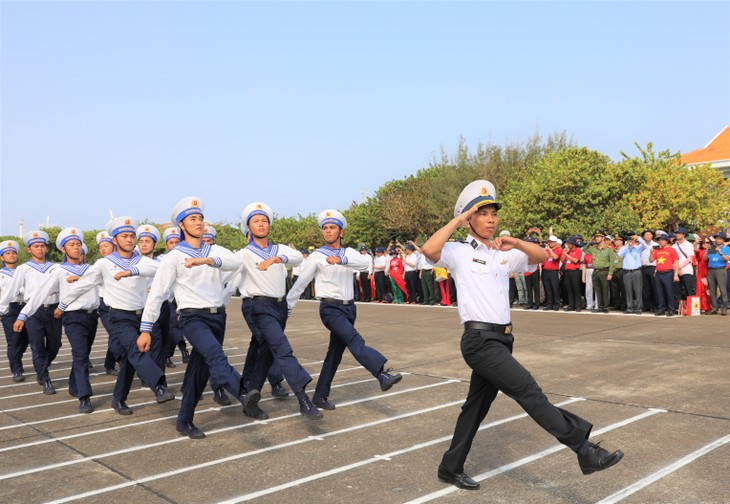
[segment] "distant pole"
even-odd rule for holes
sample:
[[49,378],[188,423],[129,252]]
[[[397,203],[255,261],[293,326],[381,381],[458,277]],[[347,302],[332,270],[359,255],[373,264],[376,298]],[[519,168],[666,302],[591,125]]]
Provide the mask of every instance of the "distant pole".
[[109,209],[110,218],[113,220],[114,219],[114,215],[111,209]]
[[365,191],[361,191],[361,203],[364,204],[365,202]]
[[19,227],[19,234],[18,236],[22,238],[24,234],[24,220],[25,219],[21,218],[18,223]]

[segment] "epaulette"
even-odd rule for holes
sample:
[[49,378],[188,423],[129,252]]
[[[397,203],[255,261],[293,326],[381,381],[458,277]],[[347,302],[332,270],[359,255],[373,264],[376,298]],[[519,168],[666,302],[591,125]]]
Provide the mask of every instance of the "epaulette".
[[458,243],[467,244],[466,240],[464,239],[459,238],[454,240],[454,241]]

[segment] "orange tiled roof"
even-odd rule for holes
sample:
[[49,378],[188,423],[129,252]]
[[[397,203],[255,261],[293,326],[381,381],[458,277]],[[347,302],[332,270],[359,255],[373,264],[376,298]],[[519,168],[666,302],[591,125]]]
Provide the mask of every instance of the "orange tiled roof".
[[681,156],[681,162],[687,164],[711,163],[711,162],[730,159],[730,126],[726,126],[722,131],[703,148],[695,150]]

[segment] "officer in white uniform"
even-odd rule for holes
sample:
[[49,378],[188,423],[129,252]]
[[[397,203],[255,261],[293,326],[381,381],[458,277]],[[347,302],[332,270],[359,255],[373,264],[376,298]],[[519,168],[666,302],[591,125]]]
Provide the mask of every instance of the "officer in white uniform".
[[[89,379],[89,358],[91,347],[95,338],[98,320],[99,293],[97,288],[93,288],[70,304],[63,313],[62,322],[65,333],[71,346],[73,362],[69,380],[69,393],[79,399],[79,413],[93,413],[90,397],[93,393]],[[44,299],[52,292],[59,292],[62,299],[73,287],[72,281],[81,277],[89,270],[90,266],[82,262],[83,252],[83,232],[76,227],[67,227],[59,233],[56,240],[56,248],[64,254],[64,262],[51,269],[46,276],[47,277],[30,298],[21,312],[16,323],[16,330],[22,329],[25,320],[35,314]],[[57,310],[54,316],[60,316],[61,312]]]
[[105,302],[109,307],[110,337],[113,341],[110,347],[121,352],[118,356],[120,367],[113,395],[112,408],[122,415],[132,414],[132,410],[127,406],[126,401],[136,371],[139,376],[153,391],[159,404],[174,399],[174,395],[167,388],[165,376],[163,372],[152,359],[148,353],[142,353],[137,346],[138,330],[147,294],[147,278],[155,275],[158,267],[158,262],[141,255],[135,248],[137,223],[130,217],[124,216],[113,219],[108,223],[107,231],[113,239],[116,250],[96,262],[61,300],[58,307],[62,312],[78,298],[93,289],[103,285]]
[[[53,316],[54,311],[58,305],[58,290],[54,290],[41,300],[41,306],[35,314],[26,321],[26,326],[33,357],[33,363],[39,384],[43,385],[43,393],[48,395],[56,393],[49,376],[48,368],[55,358],[61,346],[61,337],[62,331],[61,322]],[[18,294],[22,291],[24,297],[23,302],[27,303],[30,298],[40,286],[55,264],[46,260],[48,236],[44,231],[34,230],[25,234],[23,238],[31,255],[31,259],[18,267],[9,286],[0,299],[0,315],[7,315],[11,301],[17,298]]]
[[[7,314],[2,317],[2,322],[7,344],[7,355],[13,382],[21,382],[25,380],[22,357],[29,345],[28,334],[25,328],[19,333],[14,332],[13,326],[24,304],[23,292],[19,292],[16,296],[12,297],[9,302]],[[15,240],[5,240],[0,245],[0,257],[3,262],[3,266],[0,270],[0,299],[3,294],[9,288],[17,268],[19,245]]]
[[[438,478],[464,489],[478,489],[480,484],[464,473],[464,463],[475,435],[498,391],[517,401],[537,423],[578,454],[579,466],[585,475],[605,469],[617,463],[623,456],[622,451],[610,452],[587,441],[593,425],[578,416],[552,405],[528,371],[512,356],[513,338],[508,295],[510,274],[532,270],[547,259],[547,253],[538,245],[511,237],[493,238],[499,224],[498,210],[502,207],[496,200],[496,190],[489,181],[479,180],[471,183],[463,190],[456,204],[453,220],[436,232],[422,247],[424,254],[438,266],[446,267],[454,277],[459,294],[458,312],[464,328],[461,344],[463,357],[472,370],[469,392],[456,425],[451,445],[444,455],[438,469]],[[446,243],[452,234],[461,227],[468,227],[471,231],[465,242]]]
[[378,380],[382,391],[387,391],[403,377],[399,374],[391,374],[384,370],[384,365],[387,360],[380,352],[366,345],[364,340],[355,328],[356,312],[354,297],[353,273],[359,271],[367,271],[371,264],[370,258],[342,245],[342,238],[347,225],[347,219],[338,211],[329,209],[321,212],[317,217],[326,244],[311,254],[297,281],[287,295],[288,310],[293,310],[306,286],[314,279],[316,296],[320,301],[320,317],[324,325],[330,332],[329,346],[312,400],[316,407],[334,411],[335,407],[328,399],[334,377],[343,355],[344,349],[348,348],[358,362]]
[[287,246],[270,243],[268,236],[273,216],[271,208],[264,203],[254,202],[245,207],[242,216],[242,222],[249,230],[249,245],[236,254],[243,262],[240,270],[244,290],[248,297],[242,301],[247,305],[254,328],[253,334],[258,340],[259,347],[256,360],[244,368],[243,374],[248,395],[250,399],[244,407],[244,413],[254,418],[265,419],[269,416],[259,408],[256,400],[273,361],[277,363],[290,387],[294,391],[300,406],[300,413],[307,418],[321,418],[322,414],[312,403],[305,391],[306,385],[311,381],[311,377],[298,361],[284,332],[288,313],[286,298],[287,263],[294,267],[302,262],[303,256],[299,251]]
[[[163,334],[169,331],[169,301],[165,300],[160,311],[160,316],[153,328],[152,333],[152,342],[150,353],[153,360],[164,373],[165,371],[165,357],[163,353]],[[144,224],[137,227],[136,231],[138,243],[138,248],[141,254],[159,263],[161,258],[154,256],[154,251],[157,244],[160,239],[160,232],[155,226],[148,224]],[[146,282],[148,292],[151,287],[154,277],[147,277]]]
[[223,386],[245,403],[241,377],[229,363],[222,347],[226,317],[224,301],[224,285],[242,264],[230,251],[217,245],[206,245],[202,239],[204,224],[204,204],[200,198],[192,196],[183,199],[176,204],[172,213],[172,220],[180,227],[183,240],[172,250],[165,255],[153,282],[145,307],[140,326],[140,335],[137,343],[140,350],[145,352],[150,349],[152,328],[159,315],[163,303],[173,292],[176,299],[181,326],[193,347],[183,382],[183,397],[178,415],[176,429],[182,434],[195,439],[205,438],[205,434],[193,424],[195,408],[201,397],[209,377],[215,383]]

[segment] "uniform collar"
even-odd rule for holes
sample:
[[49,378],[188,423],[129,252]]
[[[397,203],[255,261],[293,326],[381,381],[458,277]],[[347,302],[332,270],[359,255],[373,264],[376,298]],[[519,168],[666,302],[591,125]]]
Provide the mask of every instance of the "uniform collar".
[[469,234],[466,239],[466,243],[475,250],[481,249],[485,251],[489,251],[494,249],[486,245],[478,240],[470,234]]

